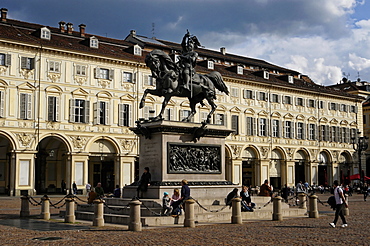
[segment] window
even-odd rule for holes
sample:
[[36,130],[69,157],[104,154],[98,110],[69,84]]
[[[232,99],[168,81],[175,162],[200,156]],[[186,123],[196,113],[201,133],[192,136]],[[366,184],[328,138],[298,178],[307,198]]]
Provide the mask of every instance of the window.
[[226,125],[226,119],[225,121],[226,115],[222,114],[215,114],[214,123],[214,124],[219,125]]
[[0,66],[10,66],[11,64],[11,55],[9,54],[0,54]]
[[86,66],[82,65],[78,65],[77,63],[76,68],[76,75],[81,76],[86,76]]
[[358,111],[357,110],[357,106],[351,105],[350,108],[350,112],[353,113],[357,113]]
[[319,109],[324,109],[324,101],[319,101]]
[[94,124],[103,125],[108,125],[109,123],[109,104],[108,102],[100,101],[96,103],[94,103]]
[[174,109],[170,108],[166,108],[165,111],[164,115],[164,119],[169,121],[174,120]]
[[49,72],[59,73],[60,71],[60,63],[58,62],[53,61],[49,61]]
[[34,58],[25,57],[21,57],[21,69],[25,69],[30,70],[34,69]]
[[296,101],[296,105],[299,106],[304,106],[304,99],[302,98],[297,98]]
[[259,136],[267,136],[267,119],[263,118],[259,118]]
[[154,82],[154,78],[150,75],[145,75],[144,85],[154,86],[155,85]]
[[280,121],[275,119],[273,119],[272,122],[272,137],[278,137],[276,138],[280,137]]
[[320,125],[320,140],[323,141],[329,141],[329,126],[327,125]]
[[285,121],[285,133],[284,137],[287,138],[293,138],[293,122],[291,121]]
[[4,113],[4,109],[5,95],[4,91],[0,91],[0,117],[4,117],[5,116]]
[[207,120],[208,113],[206,112],[200,112],[200,122],[206,122]]
[[254,99],[254,94],[252,90],[244,90],[244,98],[247,99]]
[[255,125],[256,123],[255,118],[251,117],[247,117],[246,120],[246,135],[249,136],[253,136],[255,135],[256,125]]
[[237,74],[243,75],[243,66],[239,66],[241,65],[237,66]]
[[232,115],[231,122],[231,126],[232,130],[236,131],[233,133],[236,135],[240,134],[239,133],[239,116],[237,115]]
[[129,104],[121,104],[117,105],[119,106],[119,126],[127,126],[127,127],[131,125],[131,108]]
[[148,119],[153,116],[154,112],[155,112],[151,106],[145,106],[143,109],[143,117],[144,119]]
[[239,97],[239,89],[237,88],[231,88],[231,96],[234,97]]
[[272,94],[271,97],[271,101],[274,103],[279,103],[279,95],[275,94]]
[[207,68],[210,69],[214,69],[214,61],[208,60],[207,63]]
[[20,96],[20,118],[23,119],[31,119],[32,117],[32,95],[27,93],[21,93]]
[[263,73],[263,78],[265,79],[269,79],[269,72],[264,70]]
[[330,110],[337,110],[337,104],[335,103],[330,103]]
[[112,69],[99,68],[95,68],[95,78],[99,79],[112,80],[113,80],[114,76],[114,70]]
[[309,124],[309,134],[308,132],[309,136],[309,140],[316,140],[316,125],[314,124]]
[[265,92],[259,92],[259,100],[266,101],[267,101],[267,96]]
[[45,27],[41,28],[41,33],[40,38],[43,39],[50,40],[51,36],[51,33],[49,29]]
[[59,98],[54,96],[48,96],[48,121],[56,122],[59,121]]
[[90,103],[89,101],[81,99],[70,99],[70,122],[79,123],[89,123],[89,119]]
[[331,126],[331,132],[330,130],[331,134],[330,133],[331,140],[330,138],[331,142],[338,142],[338,134],[337,127],[335,126]]
[[308,107],[314,108],[315,106],[315,100],[311,99],[309,99],[308,102]]
[[300,122],[298,122],[297,125],[297,139],[303,139],[305,138],[304,133],[305,129],[304,128],[304,123]]
[[89,45],[90,43],[90,48],[98,48],[99,46],[99,42],[97,38],[93,36],[94,37],[90,37],[90,41]]
[[343,104],[341,104],[340,107],[340,111],[345,112],[347,112],[347,105]]
[[134,55],[136,55],[141,56],[142,54],[142,50],[140,46],[136,45],[134,47]]
[[287,104],[292,104],[291,96],[284,96],[284,103]]
[[363,124],[366,124],[366,115],[363,115]]
[[[188,117],[191,113],[191,111],[189,110],[180,110],[180,120],[182,120]],[[191,122],[193,122],[194,118],[193,119],[192,117]]]
[[133,79],[133,74],[128,72],[124,72],[123,75],[123,82],[127,82],[131,83],[133,82],[132,77]]

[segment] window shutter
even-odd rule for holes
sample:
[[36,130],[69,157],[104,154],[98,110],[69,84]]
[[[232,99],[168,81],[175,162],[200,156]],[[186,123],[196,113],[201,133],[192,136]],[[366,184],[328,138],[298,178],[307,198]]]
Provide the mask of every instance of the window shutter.
[[248,94],[247,96],[248,92],[249,91],[245,90],[243,92],[243,98],[246,99],[248,98]]
[[83,122],[88,124],[90,120],[90,101],[85,100],[84,116],[85,120],[85,121]]
[[114,69],[110,69],[109,72],[109,80],[113,80],[114,78]]
[[295,138],[295,125],[293,121],[291,121],[291,134],[290,138],[293,139]]
[[27,67],[27,57],[21,57],[21,69],[26,69]]
[[246,117],[246,135],[249,136],[253,134],[251,134],[252,130],[251,132],[252,124],[251,126],[252,122],[251,117]]
[[252,135],[255,136],[257,135],[257,129],[256,118],[252,118]]
[[324,128],[325,128],[324,135],[325,133],[324,140],[325,141],[329,141],[329,131],[330,133],[329,125],[325,125]]
[[265,122],[266,122],[266,135],[264,136],[270,136],[270,122],[267,118]]
[[306,124],[304,123],[302,123],[302,139],[306,139]]
[[11,64],[11,54],[5,54],[5,66],[10,66]]
[[35,67],[35,59],[31,58],[30,61],[30,68],[28,69],[33,70]]
[[256,136],[261,136],[260,132],[261,124],[261,120],[262,119],[258,118],[255,120],[257,121],[256,124]]
[[101,78],[100,77],[100,67],[99,69],[98,67],[94,69],[94,77],[97,79]]
[[5,100],[4,101],[5,97],[4,99],[5,94],[4,91],[0,91],[0,117],[4,117],[4,102]]
[[131,126],[132,124],[132,106],[128,104],[126,105],[127,107],[126,111],[128,111],[128,122],[127,126]]
[[99,114],[98,115],[99,106],[99,102],[95,102],[94,104],[93,102],[93,124],[96,125],[100,123],[98,120]]
[[341,133],[340,128],[338,125],[336,128],[336,136],[337,134],[336,140],[337,142],[341,142],[341,136],[340,131]]
[[[149,114],[150,108],[149,106],[145,106],[144,109],[144,119],[149,119]],[[185,117],[183,116],[184,114],[183,110],[180,110],[180,120],[181,120]]]
[[105,102],[105,125],[109,125],[109,102]]
[[70,105],[69,120],[71,122],[75,122],[75,99],[70,99],[69,101]]
[[55,97],[55,106],[56,104],[55,109],[55,119],[56,121],[60,121],[60,99],[59,97]]
[[123,126],[124,125],[123,121],[124,117],[124,112],[123,107],[124,109],[124,104],[118,104],[118,124],[119,126]]
[[51,96],[49,96],[48,99],[48,121],[54,121],[55,117],[54,119],[54,104],[55,100],[54,102],[55,97]]
[[27,96],[27,119],[31,119],[32,117],[32,95],[30,94],[26,94]]
[[252,89],[251,94],[252,99],[255,99],[255,90],[254,92]]

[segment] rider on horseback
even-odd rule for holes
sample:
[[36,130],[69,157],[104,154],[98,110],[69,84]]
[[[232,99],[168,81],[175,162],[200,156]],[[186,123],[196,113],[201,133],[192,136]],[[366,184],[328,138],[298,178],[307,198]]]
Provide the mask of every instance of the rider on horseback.
[[184,89],[190,90],[190,86],[189,84],[195,72],[196,61],[198,56],[198,53],[194,51],[194,47],[195,48],[201,45],[200,44],[196,36],[191,36],[188,30],[187,29],[187,33],[184,36],[181,44],[183,51],[182,50],[182,55],[179,56],[180,60],[179,61],[179,66],[181,73],[182,82],[183,84],[182,85]]

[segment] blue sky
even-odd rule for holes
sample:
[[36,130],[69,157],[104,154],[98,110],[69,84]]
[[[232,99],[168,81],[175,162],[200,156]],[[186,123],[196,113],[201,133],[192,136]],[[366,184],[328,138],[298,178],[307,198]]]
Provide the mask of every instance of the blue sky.
[[56,27],[59,21],[72,22],[76,30],[81,22],[87,25],[86,32],[114,38],[123,39],[128,35],[130,30],[136,30],[138,34],[176,42],[180,42],[184,33],[189,29],[192,34],[197,35],[202,45],[209,49],[219,50],[220,47],[226,47],[228,53],[263,59],[274,64],[296,70],[311,77],[316,83],[327,85],[338,83],[345,73],[352,80],[356,80],[359,73],[362,80],[370,81],[370,0],[181,0],[66,0],[62,1],[44,0],[2,0],[0,7],[8,8],[8,17],[14,19]]

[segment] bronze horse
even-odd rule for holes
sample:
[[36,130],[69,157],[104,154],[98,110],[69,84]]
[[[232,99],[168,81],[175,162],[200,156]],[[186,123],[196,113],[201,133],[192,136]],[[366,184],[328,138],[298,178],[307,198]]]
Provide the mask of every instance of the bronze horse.
[[205,75],[194,73],[191,82],[191,90],[182,89],[182,81],[180,76],[181,72],[181,67],[172,60],[171,57],[161,50],[154,50],[148,54],[145,60],[147,66],[151,69],[152,75],[156,80],[156,89],[146,89],[140,103],[140,108],[144,107],[147,94],[155,95],[160,97],[164,96],[164,99],[160,113],[153,120],[161,120],[165,109],[172,96],[183,97],[187,97],[190,103],[191,113],[181,121],[189,122],[196,113],[196,104],[204,105],[203,100],[206,99],[212,109],[207,116],[206,123],[209,123],[212,116],[217,107],[214,101],[216,98],[215,88],[224,93],[229,94],[228,89],[224,82],[220,73],[215,71]]

